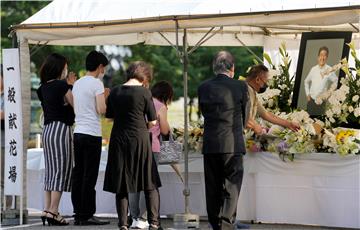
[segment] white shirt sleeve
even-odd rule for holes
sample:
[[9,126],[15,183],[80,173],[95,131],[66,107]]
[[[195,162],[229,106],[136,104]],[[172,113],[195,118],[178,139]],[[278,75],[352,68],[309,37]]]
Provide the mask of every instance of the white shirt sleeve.
[[95,86],[94,90],[95,96],[99,95],[104,93],[104,86],[102,82],[98,79],[96,79],[96,84],[94,84],[94,88]]

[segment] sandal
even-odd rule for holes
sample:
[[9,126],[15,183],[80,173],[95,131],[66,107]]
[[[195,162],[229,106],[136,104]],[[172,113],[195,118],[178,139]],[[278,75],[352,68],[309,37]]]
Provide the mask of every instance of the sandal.
[[58,226],[62,226],[69,225],[69,222],[66,221],[65,218],[60,215],[60,213],[56,214],[53,213],[48,211],[48,212],[46,213],[51,215],[51,217],[47,216],[48,225],[50,226],[53,225]]
[[48,211],[47,210],[43,210],[41,216],[40,217],[42,221],[43,225],[44,226],[45,226],[46,218],[47,220],[47,215]]

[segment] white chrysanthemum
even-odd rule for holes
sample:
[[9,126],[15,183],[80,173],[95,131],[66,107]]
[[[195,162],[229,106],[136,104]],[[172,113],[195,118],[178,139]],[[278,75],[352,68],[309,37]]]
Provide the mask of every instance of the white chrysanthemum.
[[354,95],[352,98],[353,103],[354,102],[358,102],[359,98],[359,95]]
[[258,97],[257,97],[260,104],[265,105],[265,101],[262,96],[263,95],[258,95]]
[[349,106],[348,109],[351,114],[354,110],[355,109],[351,106]]
[[354,115],[355,117],[359,117],[360,115],[360,107],[356,107],[358,108],[354,109]]
[[347,84],[348,80],[345,76],[344,78],[341,78],[340,83],[343,85]]
[[316,133],[314,126],[311,124],[308,123],[303,126],[306,131],[311,135],[315,135]]
[[341,108],[343,111],[347,111],[348,105],[346,104],[342,104]]
[[345,92],[346,94],[349,93],[349,89],[351,89],[345,84],[343,85],[338,89],[342,92]]
[[269,69],[268,74],[269,72],[269,77],[270,79],[274,77],[275,76],[280,75],[280,71],[279,70]]
[[328,127],[332,126],[331,125],[331,124],[327,119],[325,122],[325,126]]
[[333,148],[333,152],[337,146],[336,137],[334,134],[329,131],[325,129],[325,133],[323,137],[323,145],[325,146],[329,146],[327,147]]
[[313,120],[312,120],[307,112],[303,110],[295,112],[294,112],[289,116],[290,120],[301,123],[313,123]]
[[291,105],[292,101],[291,99],[288,99],[287,102],[288,105]]
[[336,115],[340,115],[341,113],[341,106],[339,105],[335,106],[332,108],[333,113]]
[[330,118],[334,117],[333,116],[333,113],[331,109],[327,110],[326,109],[326,113],[325,111],[327,117]]
[[329,97],[328,102],[333,106],[337,106],[341,104],[339,98],[335,95],[335,91],[333,95]]
[[277,135],[283,131],[284,129],[283,127],[276,125],[272,125],[269,130],[268,133],[268,134]]
[[268,101],[268,105],[269,107],[273,107],[274,105],[274,100],[273,99],[269,99]]
[[322,104],[323,101],[321,97],[318,97],[315,99],[315,103],[319,105]]

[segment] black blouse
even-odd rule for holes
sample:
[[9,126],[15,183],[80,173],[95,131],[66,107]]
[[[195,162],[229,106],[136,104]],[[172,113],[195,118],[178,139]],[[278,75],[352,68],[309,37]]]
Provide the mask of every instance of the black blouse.
[[37,91],[38,97],[41,102],[42,107],[44,112],[44,125],[48,124],[54,121],[59,121],[65,123],[66,125],[73,126],[75,117],[74,111],[71,105],[66,103],[65,98],[64,98],[69,89],[71,90],[72,86],[67,84],[65,80],[55,80],[50,82],[43,84],[39,87]]
[[142,132],[148,130],[147,125],[147,121],[152,121],[156,120],[156,113],[154,105],[152,100],[152,96],[150,90],[145,88],[141,86],[131,86],[121,85],[123,86],[118,86],[112,89],[110,94],[108,100],[106,115],[107,118],[114,118],[113,134],[124,131],[131,132]]

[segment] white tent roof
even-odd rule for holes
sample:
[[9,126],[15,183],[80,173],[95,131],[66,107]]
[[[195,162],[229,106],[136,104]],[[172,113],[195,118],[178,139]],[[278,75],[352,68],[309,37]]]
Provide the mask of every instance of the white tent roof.
[[241,40],[249,46],[264,44],[264,36],[287,38],[292,39],[306,31],[346,31],[359,32],[360,6],[359,1],[339,0],[317,0],[313,1],[259,0],[243,1],[227,0],[132,0],[55,0],[34,15],[15,27],[19,39],[28,39],[30,43],[44,43],[55,45],[104,45],[109,44],[128,45],[143,42],[147,44],[162,45],[169,45],[158,32],[162,33],[168,40],[175,43],[175,37],[176,25],[179,29],[188,28],[188,39],[189,45],[194,45],[210,28],[223,26],[221,31],[203,45],[207,46],[226,45],[237,46],[241,45],[236,37],[241,37]]

